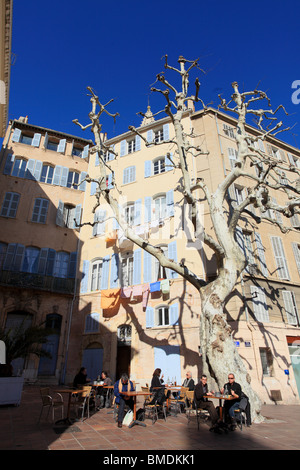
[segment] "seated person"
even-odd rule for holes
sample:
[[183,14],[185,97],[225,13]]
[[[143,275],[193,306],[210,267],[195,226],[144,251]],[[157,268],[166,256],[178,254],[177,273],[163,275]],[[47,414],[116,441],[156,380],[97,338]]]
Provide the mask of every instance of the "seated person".
[[85,385],[91,381],[89,380],[91,379],[87,378],[87,371],[85,367],[81,367],[80,371],[78,373],[75,377],[73,383],[73,387],[77,389],[78,389],[80,385]]
[[103,386],[97,388],[97,393],[100,397],[100,404],[99,408],[104,408],[104,406],[109,407],[109,402],[108,398],[110,395],[110,390],[104,388],[105,385],[109,386],[112,385],[112,381],[109,377],[107,372],[106,371],[102,371],[101,376],[101,381]]
[[195,384],[193,379],[192,378],[192,373],[189,371],[186,372],[186,377],[183,383],[182,384],[183,387],[188,387],[189,389],[189,391],[193,391],[195,387]]
[[166,397],[165,394],[165,387],[164,385],[163,374],[160,378],[161,373],[161,369],[160,368],[156,368],[153,373],[152,379],[151,381],[150,390],[153,394],[153,397],[149,404],[159,403],[157,404],[162,405],[165,400],[169,397],[170,393],[170,391],[169,390]]
[[240,400],[242,395],[242,390],[240,384],[236,383],[235,381],[235,377],[233,373],[229,373],[228,376],[228,381],[221,390],[222,395],[227,389],[228,394],[232,395],[234,398],[234,400],[229,400],[224,402],[225,419],[229,415],[231,422],[232,425],[235,426],[235,420],[234,409],[236,409],[239,405]]
[[124,413],[125,405],[129,406],[132,411],[134,406],[134,401],[132,397],[127,397],[126,395],[122,395],[122,392],[131,391],[135,391],[134,385],[129,379],[127,374],[123,373],[120,379],[114,385],[114,394],[116,398],[115,401],[119,406],[118,411],[118,427],[122,428],[122,424]]
[[213,430],[217,428],[217,425],[221,423],[221,419],[219,417],[216,409],[213,403],[206,398],[205,395],[209,396],[214,394],[208,391],[207,380],[207,376],[203,374],[201,378],[199,383],[195,386],[194,393],[194,402],[198,409],[199,408],[204,409],[208,411],[212,422],[212,426],[210,430]]

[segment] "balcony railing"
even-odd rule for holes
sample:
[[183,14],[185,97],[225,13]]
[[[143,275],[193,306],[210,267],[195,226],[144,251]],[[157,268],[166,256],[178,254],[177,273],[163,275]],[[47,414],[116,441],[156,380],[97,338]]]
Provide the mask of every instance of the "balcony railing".
[[17,272],[2,270],[4,271],[0,271],[0,285],[13,286],[23,288],[29,288],[42,290],[60,293],[70,294],[74,294],[75,283],[75,279],[71,279],[59,278],[54,277],[28,273]]

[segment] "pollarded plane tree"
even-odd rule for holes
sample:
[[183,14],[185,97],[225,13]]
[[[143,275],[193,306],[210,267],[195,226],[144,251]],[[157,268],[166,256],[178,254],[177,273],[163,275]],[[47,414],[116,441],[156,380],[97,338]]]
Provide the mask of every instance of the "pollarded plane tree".
[[[109,103],[102,105],[92,88],[88,87],[91,96],[92,110],[89,114],[91,123],[86,126],[81,125],[77,119],[73,121],[83,129],[91,128],[95,139],[95,145],[89,152],[98,152],[100,165],[100,175],[97,180],[86,177],[87,182],[96,181],[97,185],[95,211],[101,202],[101,197],[111,207],[116,218],[126,237],[138,246],[153,255],[163,267],[173,270],[194,286],[199,292],[201,300],[201,310],[199,331],[204,373],[210,375],[220,389],[227,380],[228,371],[234,371],[237,380],[250,400],[253,421],[262,419],[260,413],[261,401],[251,386],[251,378],[239,354],[232,338],[232,331],[224,312],[225,305],[238,283],[240,276],[247,264],[247,260],[237,235],[239,222],[246,215],[259,223],[264,219],[277,224],[283,233],[292,229],[270,217],[270,210],[285,215],[285,220],[299,213],[299,181],[300,171],[294,167],[288,168],[278,160],[273,159],[260,149],[258,142],[283,131],[282,122],[278,122],[276,116],[279,111],[285,111],[282,105],[273,111],[267,94],[257,89],[247,92],[240,92],[237,82],[232,84],[233,93],[229,102],[220,98],[220,108],[235,113],[237,120],[235,136],[237,147],[235,163],[212,193],[206,180],[199,178],[195,181],[191,179],[188,162],[188,155],[199,158],[207,153],[197,144],[197,137],[194,133],[188,134],[184,132],[182,120],[188,102],[201,103],[205,112],[206,107],[199,96],[200,86],[199,78],[195,79],[195,95],[189,95],[189,77],[192,69],[200,69],[198,60],[190,61],[180,56],[178,60],[179,68],[169,66],[166,55],[164,66],[166,71],[179,74],[180,80],[180,91],[167,80],[164,72],[158,74],[155,82],[163,85],[164,89],[152,87],[150,91],[162,94],[166,100],[165,108],[154,115],[164,112],[169,116],[174,128],[174,137],[168,142],[176,148],[172,155],[168,154],[169,162],[178,173],[178,190],[183,194],[183,203],[188,204],[195,240],[199,239],[214,253],[217,265],[217,277],[211,282],[207,283],[196,273],[191,271],[182,261],[178,262],[168,258],[164,252],[138,236],[125,220],[118,203],[118,190],[114,182],[114,173],[104,157],[107,152],[116,153],[104,142],[100,117],[104,112],[115,119],[118,114],[110,114],[106,108]],[[230,198],[235,182],[247,179],[247,197],[238,203]],[[201,191],[201,198],[206,200],[211,221],[212,231],[203,226],[197,189]],[[246,116],[254,116],[257,123],[258,131],[256,136],[247,132]],[[286,197],[284,205],[277,205],[270,193],[277,190],[284,191]],[[130,130],[140,135],[146,145],[160,145],[155,142],[148,142],[138,129],[130,126]],[[108,174],[112,180],[111,190],[107,185]],[[260,217],[254,213],[253,208],[260,208]],[[265,103],[263,108],[257,107],[258,103]]]

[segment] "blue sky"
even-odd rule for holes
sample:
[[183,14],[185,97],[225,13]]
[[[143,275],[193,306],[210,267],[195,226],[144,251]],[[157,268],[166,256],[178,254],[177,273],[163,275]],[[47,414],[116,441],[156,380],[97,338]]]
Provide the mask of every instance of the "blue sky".
[[[105,2],[101,0],[54,0],[47,2],[14,0],[12,42],[13,64],[11,68],[11,80],[9,114],[10,119],[28,115],[30,123],[92,139],[90,130],[83,132],[71,122],[75,117],[84,124],[88,123],[89,102],[86,87],[91,86],[99,96],[101,102],[114,101],[108,109],[112,112],[120,112],[115,125],[112,119],[103,119],[103,129],[112,137],[128,130],[129,125],[137,126],[142,122],[137,112],[146,111],[149,99],[153,112],[163,109],[165,102],[163,96],[150,94],[150,85],[154,83],[156,74],[163,70],[163,55],[168,54],[170,64],[177,66],[178,55],[182,55],[191,60],[199,57],[201,66],[206,72],[205,76],[199,72],[191,77],[190,84],[194,84],[194,79],[198,74],[201,84],[200,95],[206,103],[213,101],[214,106],[219,105],[218,92],[226,99],[232,93],[231,83],[236,80],[244,90],[253,90],[260,81],[259,87],[269,93],[274,109],[282,103],[290,114],[287,118],[280,113],[286,125],[296,124],[293,131],[279,137],[293,145],[300,146],[300,106],[292,103],[292,82],[300,79],[299,55],[300,35],[300,0],[273,1],[269,0],[236,1],[170,0],[152,1],[136,0]],[[171,82],[176,76],[169,73],[168,77]]]

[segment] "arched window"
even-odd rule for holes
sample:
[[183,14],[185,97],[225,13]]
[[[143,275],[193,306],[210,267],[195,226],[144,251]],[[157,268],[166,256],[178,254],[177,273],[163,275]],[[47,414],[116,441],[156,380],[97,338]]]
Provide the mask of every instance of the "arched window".
[[40,180],[40,182],[43,182],[48,184],[52,184],[53,181],[54,167],[48,164],[43,164]]
[[11,175],[14,176],[22,178],[24,178],[27,164],[27,160],[21,157],[17,157],[14,162],[12,171]]
[[79,173],[75,171],[70,170],[68,174],[67,187],[69,188],[78,189],[79,177]]

